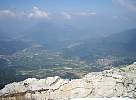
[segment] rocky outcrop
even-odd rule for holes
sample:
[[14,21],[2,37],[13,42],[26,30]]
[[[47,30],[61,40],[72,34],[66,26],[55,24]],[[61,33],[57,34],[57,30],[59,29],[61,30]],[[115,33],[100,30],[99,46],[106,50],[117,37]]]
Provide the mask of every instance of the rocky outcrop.
[[81,79],[74,79],[72,80],[62,79],[59,77],[58,76],[54,77],[49,77],[45,79],[40,79],[30,78],[25,80],[21,82],[15,82],[7,85],[1,90],[0,91],[0,100],[68,100],[72,98],[87,98],[106,97],[110,98],[113,97],[132,98],[136,99],[136,65],[134,62],[134,64],[118,69],[114,68],[110,70],[106,70],[102,72],[93,72],[86,75]]

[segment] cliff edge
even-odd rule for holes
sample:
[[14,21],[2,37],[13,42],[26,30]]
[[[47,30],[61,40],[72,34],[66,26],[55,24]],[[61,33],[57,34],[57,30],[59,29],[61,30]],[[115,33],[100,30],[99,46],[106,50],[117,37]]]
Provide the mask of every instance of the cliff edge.
[[136,63],[133,64],[122,68],[113,68],[110,70],[106,70],[102,72],[93,72],[86,75],[81,79],[72,79],[74,80],[61,79],[61,78],[57,76],[53,77],[49,77],[45,79],[40,79],[30,78],[20,82],[15,82],[7,85],[1,90],[0,91],[0,100],[68,100],[74,98],[105,98],[103,97],[110,98],[114,97],[117,98],[129,98],[136,99]]

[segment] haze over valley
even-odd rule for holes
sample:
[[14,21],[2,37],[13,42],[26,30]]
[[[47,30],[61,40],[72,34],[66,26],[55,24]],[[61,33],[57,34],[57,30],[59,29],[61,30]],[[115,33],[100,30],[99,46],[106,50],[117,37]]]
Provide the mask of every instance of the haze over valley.
[[2,0],[0,3],[0,89],[4,88],[9,83],[22,81],[28,78],[35,78],[40,79],[50,77],[58,76],[64,79],[70,80],[83,78],[87,74],[93,72],[101,72],[105,70],[109,70],[113,68],[123,68],[128,65],[133,64],[136,60],[136,2],[133,0],[73,0],[56,0],[52,1],[48,0],[21,0],[23,1],[13,0],[12,2],[9,0]]

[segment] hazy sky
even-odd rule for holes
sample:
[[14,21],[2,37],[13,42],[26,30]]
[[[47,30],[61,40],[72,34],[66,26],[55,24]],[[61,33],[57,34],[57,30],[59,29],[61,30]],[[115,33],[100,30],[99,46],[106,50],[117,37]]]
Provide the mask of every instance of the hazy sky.
[[[27,22],[27,26],[28,25],[32,22],[36,21],[36,23],[43,21],[54,22],[58,24],[62,23],[69,24],[77,28],[86,29],[91,29],[95,30],[96,33],[99,32],[107,33],[112,31],[113,32],[119,31],[131,28],[135,28],[136,24],[136,0],[0,0],[0,29],[4,31],[4,28],[10,28],[10,29],[14,28],[19,25],[18,24],[22,23],[24,26]],[[21,25],[22,29],[24,28]]]

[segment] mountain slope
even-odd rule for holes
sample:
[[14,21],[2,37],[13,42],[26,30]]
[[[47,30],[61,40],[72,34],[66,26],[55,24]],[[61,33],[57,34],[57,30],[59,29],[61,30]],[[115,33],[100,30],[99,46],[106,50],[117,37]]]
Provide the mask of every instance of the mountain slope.
[[[136,45],[135,47],[136,41],[136,29],[131,29],[133,30],[129,30],[119,33],[110,35],[110,36],[102,38],[92,39],[85,41],[80,45],[72,47],[73,48],[68,48],[64,49],[64,54],[68,57],[73,57],[73,56],[81,58],[88,60],[95,60],[107,57],[136,57]],[[133,60],[135,60],[134,58]],[[129,63],[129,60],[128,61]]]
[[[59,49],[59,50],[69,45],[70,44],[74,43],[76,41],[80,40],[84,40],[90,36],[87,35],[90,35],[89,32],[87,32],[81,29],[75,27],[69,24],[64,24],[60,23],[60,24],[53,22],[55,23],[47,22],[40,22],[42,23],[38,23],[34,25],[30,28],[22,33],[24,35],[21,38],[21,39],[26,40],[30,40],[38,44],[45,46],[46,48],[53,49]],[[96,35],[92,34],[91,34],[92,37]]]
[[16,82],[6,85],[4,89],[0,90],[0,99],[9,100],[27,100],[25,99],[34,100],[59,100],[63,100],[61,99],[69,100],[73,98],[99,98],[97,97],[106,98],[104,97],[111,98],[115,97],[124,98],[131,98],[135,99],[136,97],[136,90],[135,92],[136,84],[136,65],[134,64],[118,69],[114,68],[115,69],[108,70],[101,72],[93,72],[86,75],[83,78],[79,79],[68,80],[66,79],[61,79],[61,78],[57,76],[53,77],[49,77],[45,79],[40,79],[30,78],[20,82]]
[[20,50],[24,50],[22,49],[29,47],[31,44],[29,42],[19,41],[21,40],[7,39],[1,39],[0,42],[0,55],[7,55],[12,54]]

